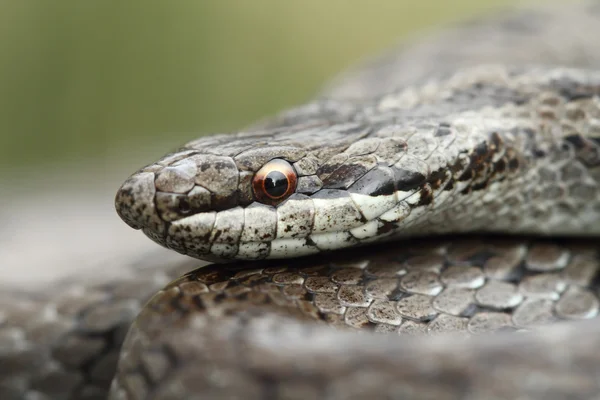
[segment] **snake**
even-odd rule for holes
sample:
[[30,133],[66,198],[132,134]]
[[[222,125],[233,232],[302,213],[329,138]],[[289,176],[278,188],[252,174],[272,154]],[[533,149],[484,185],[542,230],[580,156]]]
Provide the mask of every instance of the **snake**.
[[571,4],[524,8],[449,28],[379,56],[341,74],[313,100],[237,132],[198,138],[137,171],[120,186],[114,203],[122,221],[164,247],[189,256],[182,261],[148,254],[120,262],[118,276],[105,276],[101,267],[85,279],[74,277],[34,291],[5,288],[0,294],[0,399],[600,399],[600,198],[600,2],[590,0]]

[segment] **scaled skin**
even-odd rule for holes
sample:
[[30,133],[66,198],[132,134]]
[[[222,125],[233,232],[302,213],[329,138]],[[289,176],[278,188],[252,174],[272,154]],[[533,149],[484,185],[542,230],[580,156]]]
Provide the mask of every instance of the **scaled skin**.
[[[599,134],[580,115],[600,115],[600,74],[594,71],[560,68],[518,68],[486,64],[432,80],[427,87],[395,91],[377,98],[358,101],[321,100],[283,113],[268,126],[231,135],[220,135],[198,139],[133,175],[121,188],[115,200],[121,218],[159,243],[186,255],[209,260],[286,258],[349,247],[386,239],[454,232],[518,232],[522,234],[587,235],[600,233],[598,152]],[[251,182],[257,171],[275,158],[292,163],[298,178],[296,192],[277,205],[265,204],[256,198]],[[436,98],[429,95],[433,85],[441,95]]]
[[[352,249],[295,260],[272,260],[211,266],[167,282],[199,266],[192,259],[178,265],[176,255],[161,259],[154,253],[141,251],[136,262],[111,253],[112,259],[70,259],[73,269],[94,264],[93,274],[33,291],[17,286],[0,289],[0,399],[104,399],[113,376],[111,399],[182,398],[309,399],[421,398],[426,399],[587,399],[599,397],[598,377],[600,328],[598,320],[575,322],[598,316],[598,238],[544,239],[452,235],[415,242],[400,241],[374,248]],[[482,62],[525,65],[535,82],[565,69],[529,70],[531,63],[600,68],[600,48],[597,0],[578,6],[572,2],[558,11],[539,10],[475,24],[443,34],[374,62],[328,93],[340,100],[342,94],[374,99],[391,88],[405,88],[405,110],[422,103],[436,127],[446,127],[437,118],[448,111],[437,103],[449,93],[437,84],[423,86],[423,80],[445,81],[449,71],[463,77],[454,83],[494,76],[496,69],[468,69]],[[579,216],[579,210],[594,210],[594,203],[577,184],[598,178],[594,160],[598,115],[588,91],[598,88],[595,72],[582,72],[590,78],[559,80],[558,97],[532,93],[529,112],[519,114],[518,122],[543,121],[542,126],[561,129],[539,130],[565,139],[572,163],[557,160],[546,165],[547,174],[537,174],[535,189],[526,189],[529,208],[522,208],[523,216],[543,216],[545,208],[563,196],[575,199],[572,213],[567,202],[556,215],[566,228],[595,222],[593,213]],[[153,224],[163,225],[152,202],[138,208],[127,207],[128,201],[147,199],[143,191],[156,193],[156,184],[165,185],[154,174],[163,167],[150,166],[154,181],[134,178],[118,199],[119,211],[132,225],[151,231]],[[502,131],[515,116],[490,108],[473,111],[503,123],[493,127]],[[515,334],[502,330],[527,329],[558,318],[570,320]],[[484,211],[471,213],[465,224],[489,215]],[[130,323],[149,297],[154,295],[134,325]],[[491,86],[491,94],[508,83],[504,77]],[[302,111],[285,123],[301,126]],[[405,126],[422,127],[417,119],[403,119]],[[332,328],[364,329],[361,335]],[[509,198],[500,205],[514,209],[516,204]],[[124,347],[120,348],[128,326],[133,325]],[[462,97],[467,103],[487,96]],[[223,137],[215,139],[214,147],[223,147]],[[211,144],[207,144],[200,154],[211,152]],[[119,274],[107,275],[109,265]],[[75,245],[65,240],[65,251]],[[490,226],[507,221],[499,217]],[[437,217],[428,221],[443,226]],[[298,317],[303,313],[316,323]],[[454,335],[430,335],[452,331]],[[481,335],[464,339],[464,334]]]

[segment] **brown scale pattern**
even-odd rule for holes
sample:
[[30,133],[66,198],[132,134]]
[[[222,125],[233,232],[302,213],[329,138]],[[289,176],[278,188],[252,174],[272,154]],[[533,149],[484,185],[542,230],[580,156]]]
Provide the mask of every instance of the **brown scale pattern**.
[[[597,288],[594,279],[600,266],[597,254],[592,251],[588,254],[573,256],[569,246],[548,242],[525,243],[521,240],[498,240],[500,245],[496,248],[493,241],[469,246],[467,254],[462,253],[460,246],[441,245],[434,251],[438,258],[429,256],[431,249],[421,250],[417,244],[405,243],[403,252],[389,252],[373,257],[360,257],[353,253],[350,257],[310,260],[272,262],[277,268],[256,264],[256,268],[243,264],[248,270],[237,271],[239,267],[216,266],[191,272],[171,284],[165,291],[179,293],[174,300],[177,309],[179,305],[197,304],[200,308],[219,307],[222,301],[229,307],[239,304],[248,307],[270,304],[278,307],[295,308],[300,304],[307,317],[325,321],[338,316],[350,327],[376,329],[386,325],[395,326],[400,334],[403,321],[412,321],[423,325],[423,330],[430,331],[436,316],[443,314],[466,321],[463,329],[472,333],[468,324],[475,315],[482,314],[490,318],[499,312],[511,317],[509,327],[521,329],[530,327],[519,318],[521,308],[539,300],[550,300],[552,321],[560,319],[578,319],[582,315],[595,317],[599,309]],[[585,272],[587,279],[572,279],[570,275],[577,266],[592,269]],[[549,310],[541,308],[530,308],[527,319],[537,320]],[[572,310],[572,315],[555,312],[557,308]],[[579,301],[579,310],[566,304],[572,301]],[[259,303],[246,304],[248,297]],[[155,300],[159,311],[163,302]],[[407,304],[423,306],[422,310]],[[417,313],[427,317],[414,318]]]
[[[247,398],[261,398],[270,392],[274,398],[286,398],[287,386],[303,388],[297,393],[333,393],[332,398],[343,398],[344,388],[340,380],[349,379],[347,371],[339,376],[313,365],[302,367],[303,359],[298,354],[296,361],[286,358],[288,343],[296,343],[293,328],[288,331],[284,327],[309,322],[297,333],[317,342],[324,325],[347,331],[417,336],[457,332],[456,345],[493,332],[515,338],[510,332],[552,332],[553,322],[585,320],[597,317],[600,309],[599,290],[600,255],[594,241],[501,239],[490,237],[401,242],[401,248],[375,247],[369,253],[353,251],[341,255],[302,259],[214,266],[195,270],[174,281],[152,299],[137,321],[144,331],[134,329],[128,340],[133,349],[121,357],[120,371],[123,377],[113,389],[114,398],[163,398],[165,387],[191,393],[216,390],[213,373],[219,376],[230,394],[242,394]],[[361,348],[348,348],[347,363],[368,363]],[[408,359],[396,378],[403,382],[405,370],[419,369]],[[297,375],[285,369],[306,368],[307,376]],[[480,390],[478,382],[467,381],[468,390]],[[458,390],[456,386],[442,398],[454,398]],[[275,329],[268,338],[260,339],[264,329]],[[188,332],[183,344],[177,330]],[[238,361],[234,368],[227,362],[231,356]],[[379,355],[381,363],[391,362],[386,355]],[[157,360],[148,359],[146,354],[156,354]],[[267,353],[255,344],[262,341]],[[157,378],[151,375],[157,370],[162,371]],[[219,356],[214,353],[214,346],[219,346]],[[198,353],[205,354],[191,364]],[[324,379],[316,379],[314,374],[322,374]],[[587,394],[585,385],[578,389]]]
[[[323,399],[405,398],[418,399],[587,399],[599,397],[600,325],[592,319],[598,315],[598,239],[564,241],[452,237],[347,251],[340,255],[276,262],[211,267],[181,278],[154,297],[131,328],[122,353],[119,348],[132,319],[154,291],[197,264],[178,265],[143,254],[140,266],[120,259],[123,276],[106,281],[101,268],[92,277],[31,293],[12,288],[0,289],[0,399],[103,399],[119,358],[119,374],[110,393],[116,399],[244,398]],[[218,202],[226,206],[250,203],[248,179],[275,151],[264,146],[272,142],[283,157],[303,168],[303,190],[310,194],[324,185],[317,173],[333,181],[335,171],[353,161],[368,170],[374,153],[379,163],[399,164],[421,180],[424,202],[431,200],[430,192],[444,187],[443,179],[455,178],[472,163],[471,192],[439,215],[421,214],[421,221],[434,228],[444,221],[463,227],[465,220],[484,226],[499,219],[506,229],[532,216],[531,223],[562,214],[581,231],[594,231],[599,213],[600,88],[597,2],[591,1],[557,11],[525,12],[456,29],[386,56],[342,82],[324,98],[287,112],[253,131],[201,139],[141,170],[138,181],[127,181],[117,198],[118,211],[126,221],[160,243],[168,221]],[[492,170],[503,173],[525,171],[530,161],[553,153],[518,186],[525,189],[502,197],[494,196],[487,207],[480,207],[486,191],[473,189],[489,183],[490,169],[477,162],[492,150],[489,130],[479,131],[477,143],[488,142],[471,155],[472,143],[454,148],[462,162],[451,177],[435,175],[452,151],[451,140],[469,139],[469,131],[449,118],[464,112],[476,116],[470,122],[494,122],[503,138],[518,136],[522,158],[508,146]],[[192,180],[192,168],[211,170],[207,175],[219,176],[199,155],[205,155],[233,173],[215,181]],[[174,250],[205,254],[199,246],[189,249],[169,236],[165,244]],[[168,168],[189,158],[200,162],[177,169]],[[578,71],[557,67],[530,67],[538,64],[590,68]],[[561,151],[547,153],[548,145],[562,142]],[[305,146],[311,154],[304,159],[296,146]],[[504,206],[510,207],[508,216],[498,218]],[[459,336],[435,335],[454,330]],[[183,192],[190,200],[180,208]],[[547,324],[566,320],[580,321],[566,324]],[[474,198],[473,205],[459,201]]]

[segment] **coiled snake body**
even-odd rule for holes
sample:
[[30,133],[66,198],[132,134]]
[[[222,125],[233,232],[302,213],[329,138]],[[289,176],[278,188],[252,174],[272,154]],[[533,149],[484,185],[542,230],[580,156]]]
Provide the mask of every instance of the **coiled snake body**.
[[[374,62],[343,78],[320,98],[240,133],[201,138],[137,172],[123,184],[116,197],[117,210],[124,221],[164,246],[198,258],[212,260],[251,260],[199,268],[171,282],[146,304],[124,338],[129,323],[153,290],[198,265],[166,265],[146,258],[140,265],[125,266],[123,280],[88,284],[50,299],[56,288],[21,302],[3,298],[4,318],[0,320],[0,398],[103,398],[109,382],[112,399],[297,398],[350,399],[369,398],[464,399],[597,398],[600,394],[600,325],[594,319],[599,312],[600,156],[600,69],[600,45],[594,41],[600,8],[597,2],[586,2],[565,9],[529,11],[459,29]],[[51,315],[36,315],[40,303],[53,303]]]

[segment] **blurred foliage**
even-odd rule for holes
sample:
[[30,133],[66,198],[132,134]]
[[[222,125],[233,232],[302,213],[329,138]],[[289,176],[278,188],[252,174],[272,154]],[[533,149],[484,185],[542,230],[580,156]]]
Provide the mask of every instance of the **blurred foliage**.
[[74,0],[0,1],[0,161],[3,173],[26,166],[85,161],[109,163],[160,145],[173,147],[203,133],[234,130],[254,120],[310,98],[324,81],[353,61],[395,43],[399,38],[418,29],[494,10],[498,6],[508,4],[511,0],[377,0],[296,0],[180,1],[152,0],[138,1],[106,0],[88,1]]

